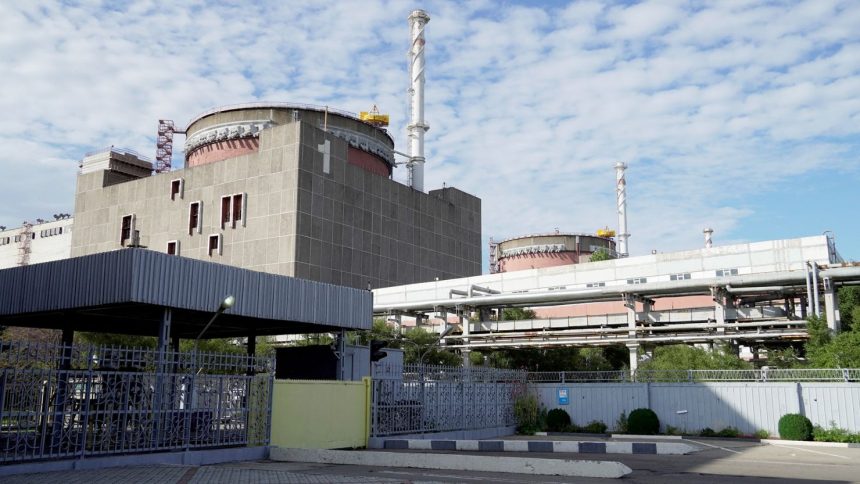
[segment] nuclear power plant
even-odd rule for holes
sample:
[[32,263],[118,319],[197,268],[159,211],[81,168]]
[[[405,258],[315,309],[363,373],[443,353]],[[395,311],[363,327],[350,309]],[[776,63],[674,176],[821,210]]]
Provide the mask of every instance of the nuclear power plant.
[[[135,247],[266,272],[364,289],[481,274],[481,200],[452,186],[424,192],[424,134],[429,128],[424,118],[424,29],[430,17],[421,10],[409,16],[410,31],[408,152],[401,163],[396,162],[394,140],[387,130],[388,117],[375,109],[357,114],[329,107],[294,103],[252,103],[214,108],[191,119],[183,129],[170,120],[158,121],[156,162],[131,150],[113,147],[88,154],[81,161],[75,197],[74,219],[63,223],[60,247],[51,246],[22,227],[0,234],[0,260],[6,267]],[[185,135],[183,169],[171,169],[175,136]],[[408,169],[408,185],[392,180],[392,173],[399,163]]]
[[[723,246],[714,244],[712,228],[704,228],[705,248],[630,258],[626,162],[607,166],[607,192],[614,188],[617,226],[591,232],[558,230],[530,235],[515,235],[489,243],[489,275],[482,275],[481,200],[461,189],[448,186],[425,191],[425,172],[434,166],[425,156],[425,30],[431,17],[418,9],[409,15],[408,88],[405,99],[410,111],[405,152],[400,152],[388,130],[389,118],[376,107],[357,114],[332,107],[289,102],[254,102],[209,109],[181,126],[168,119],[158,120],[154,161],[132,150],[112,147],[85,154],[80,163],[73,212],[11,228],[0,226],[0,268],[21,266],[133,247],[269,273],[374,291],[376,315],[419,325],[455,321],[457,347],[465,354],[476,348],[627,345],[631,350],[631,367],[635,367],[640,345],[725,341],[752,346],[764,342],[794,342],[806,339],[805,316],[825,312],[832,329],[839,327],[835,287],[860,281],[857,267],[843,267],[832,236],[818,236]],[[535,320],[503,321],[504,307],[528,307],[536,312]],[[173,150],[183,135],[183,168],[173,168]],[[406,185],[392,179],[397,167],[407,169]]]

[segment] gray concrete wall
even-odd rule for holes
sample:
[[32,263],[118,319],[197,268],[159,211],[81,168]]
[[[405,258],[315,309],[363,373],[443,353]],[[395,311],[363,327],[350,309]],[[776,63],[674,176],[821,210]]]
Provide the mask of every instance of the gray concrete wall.
[[[481,274],[480,200],[455,188],[446,188],[425,194],[347,163],[347,143],[303,122],[299,165],[296,276],[355,287],[382,287],[413,282]],[[323,155],[318,148],[326,138],[331,142],[331,173],[323,173]]]
[[[734,382],[711,383],[569,383],[539,384],[535,385],[539,400],[547,409],[560,408],[566,410],[576,424],[583,425],[595,420],[603,421],[612,430],[621,413],[627,414],[635,408],[650,408],[659,416],[662,432],[669,425],[693,434],[706,427],[718,431],[731,425],[747,435],[762,429],[768,430],[772,436],[778,436],[778,422],[782,415],[789,413],[805,414],[814,424],[827,428],[835,421],[836,426],[855,432],[860,431],[860,419],[856,411],[860,406],[860,384],[816,382],[800,383]],[[557,388],[567,388],[569,392],[569,405],[558,405]]]
[[[120,249],[120,233],[122,216],[135,213],[136,229],[140,231],[141,245],[165,253],[168,241],[178,240],[182,256],[284,275],[293,275],[295,262],[295,228],[297,168],[295,164],[298,133],[295,124],[266,130],[261,136],[261,149],[259,153],[225,160],[221,162],[184,169],[103,187],[103,172],[79,175],[75,207],[75,229],[73,233],[71,256],[77,256]],[[221,196],[237,193],[247,193],[246,224],[222,229],[220,222]],[[203,202],[201,233],[188,231],[190,203]],[[223,248],[221,255],[208,256],[208,236],[222,234]],[[170,192],[171,180],[184,179],[184,195],[171,201]]]
[[[75,256],[120,249],[121,222],[124,215],[133,214],[142,246],[165,253],[168,241],[178,241],[181,255],[260,271],[361,288],[380,287],[479,274],[481,270],[480,200],[453,187],[425,194],[347,163],[347,143],[308,124],[291,122],[260,133],[260,152],[116,184],[106,183],[106,171],[79,175],[75,204],[75,227],[71,243],[71,256]],[[221,228],[221,196],[246,193],[246,223]],[[202,201],[202,231],[189,233],[189,204]],[[208,256],[208,236],[222,235],[223,253]],[[330,143],[330,171],[323,174],[323,154],[317,147],[327,139]],[[184,179],[184,197],[170,200],[171,180]]]

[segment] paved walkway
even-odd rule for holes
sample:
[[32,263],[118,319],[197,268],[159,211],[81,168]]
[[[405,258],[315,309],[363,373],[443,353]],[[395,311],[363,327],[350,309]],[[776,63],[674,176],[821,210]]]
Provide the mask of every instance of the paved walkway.
[[[250,462],[248,463],[235,463],[207,466],[151,466],[27,474],[3,478],[2,483],[7,484],[119,484],[127,483],[144,484],[193,484],[214,483],[237,484],[291,483],[313,484],[322,483],[397,483],[405,481],[398,479],[322,474],[306,472],[316,470],[314,466],[295,464],[291,466],[264,462]],[[321,469],[332,466],[317,466]]]

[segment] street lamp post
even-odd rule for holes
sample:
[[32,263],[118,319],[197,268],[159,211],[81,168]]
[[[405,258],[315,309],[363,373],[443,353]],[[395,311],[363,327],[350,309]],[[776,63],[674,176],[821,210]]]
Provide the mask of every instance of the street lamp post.
[[227,295],[222,301],[214,314],[195,339],[194,348],[194,356],[193,360],[194,364],[193,368],[192,381],[189,386],[190,394],[190,407],[194,408],[195,401],[194,396],[194,389],[193,378],[203,369],[199,365],[199,342],[202,337],[220,315],[235,304],[235,297],[232,295]]

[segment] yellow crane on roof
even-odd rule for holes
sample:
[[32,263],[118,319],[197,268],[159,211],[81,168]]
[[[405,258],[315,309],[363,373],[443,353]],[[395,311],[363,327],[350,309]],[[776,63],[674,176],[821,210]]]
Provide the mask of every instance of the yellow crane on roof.
[[359,119],[377,127],[387,127],[389,124],[389,114],[380,114],[378,107],[374,104],[372,108],[369,112],[363,111],[359,113]]
[[615,230],[609,229],[608,226],[607,227],[600,229],[597,230],[597,236],[607,238],[611,238],[615,236],[616,234]]

